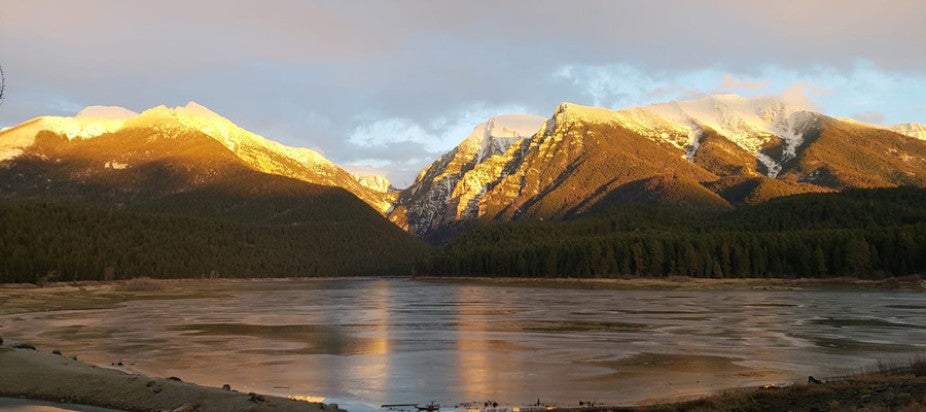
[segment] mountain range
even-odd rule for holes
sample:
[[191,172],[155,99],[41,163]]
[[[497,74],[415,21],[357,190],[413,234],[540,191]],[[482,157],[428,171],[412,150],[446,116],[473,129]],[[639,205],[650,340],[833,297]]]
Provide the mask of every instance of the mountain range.
[[422,171],[412,185],[398,192],[381,176],[354,176],[310,149],[288,147],[245,130],[212,111],[193,102],[178,108],[156,107],[139,114],[117,107],[91,106],[74,117],[40,117],[0,132],[0,175],[4,184],[0,199],[51,199],[121,205],[168,195],[179,195],[229,177],[235,167],[328,187],[343,188],[415,236],[440,241],[482,222],[528,219],[562,219],[619,204],[640,203],[710,208],[728,208],[793,194],[865,188],[926,185],[926,126],[916,123],[883,127],[828,116],[770,97],[748,99],[733,95],[712,95],[700,99],[613,110],[561,103],[550,118],[523,114],[499,115],[475,127],[473,133]]
[[273,276],[322,274],[407,273],[422,246],[419,241],[381,217],[396,193],[374,190],[312,150],[286,147],[244,130],[200,105],[192,103],[180,108],[155,107],[140,114],[114,107],[90,107],[75,117],[40,117],[0,132],[0,201],[10,208],[3,211],[5,232],[0,233],[0,282],[4,275],[19,281],[48,273],[67,272],[59,275],[67,279],[95,278],[109,272],[125,275],[188,276],[215,273],[225,276]]
[[618,110],[588,107],[562,102],[548,120],[533,118],[536,131],[526,134],[523,121],[517,138],[493,131],[504,130],[506,117],[495,118],[492,127],[479,126],[468,139],[423,170],[414,183],[400,193],[389,219],[420,237],[440,241],[483,222],[564,219],[622,204],[637,203],[719,209],[764,202],[773,198],[803,193],[840,191],[849,188],[867,188],[926,185],[926,143],[922,125],[912,124],[886,128],[828,116],[772,98],[748,99],[728,94]]
[[[393,194],[367,184],[310,149],[287,147],[245,130],[201,105],[192,102],[182,107],[170,108],[159,106],[138,114],[122,108],[94,106],[81,111],[76,117],[40,117],[0,132],[0,161],[6,163],[5,171],[10,174],[27,163],[42,164],[43,172],[57,174],[54,179],[44,178],[51,183],[72,186],[98,185],[115,178],[121,178],[123,182],[113,183],[115,198],[103,201],[122,203],[129,197],[148,196],[150,192],[137,186],[153,173],[185,173],[190,174],[188,181],[162,181],[149,188],[158,194],[181,192],[221,177],[226,168],[232,164],[262,173],[287,177],[323,186],[343,188],[382,213],[391,206]],[[22,197],[32,191],[37,196],[61,196],[73,191],[41,190],[41,177],[34,172],[23,176],[25,181],[7,182],[3,197]]]
[[[549,118],[524,114],[497,115],[480,124],[460,144],[423,169],[409,187],[398,191],[381,176],[355,176],[310,149],[288,147],[242,129],[227,119],[196,103],[174,108],[161,106],[137,113],[119,107],[90,106],[74,117],[40,117],[0,131],[0,202],[11,204],[52,203],[147,215],[180,216],[242,225],[311,228],[324,226],[332,243],[344,246],[325,253],[338,258],[326,264],[323,270],[362,271],[361,267],[348,263],[371,249],[407,259],[424,249],[409,234],[439,244],[488,224],[516,221],[545,222],[600,215],[624,206],[670,207],[712,213],[732,210],[786,196],[873,188],[926,187],[926,126],[916,123],[884,127],[833,117],[774,98],[746,98],[730,95],[715,96],[615,110],[560,103]],[[289,242],[294,252],[313,246]],[[228,269],[244,275],[253,267]],[[312,262],[300,261],[298,268],[312,268]],[[409,255],[398,252],[403,249],[419,251]]]

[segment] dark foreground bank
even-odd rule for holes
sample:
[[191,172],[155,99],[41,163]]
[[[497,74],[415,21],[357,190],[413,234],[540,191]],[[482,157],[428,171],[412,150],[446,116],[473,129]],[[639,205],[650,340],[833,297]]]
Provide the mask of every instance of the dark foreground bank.
[[128,411],[212,411],[219,412],[242,411],[315,412],[337,412],[337,405],[327,405],[223,389],[206,387],[169,378],[154,378],[93,366],[65,356],[5,346],[0,348],[0,396],[6,397],[36,399],[56,402],[89,405]]
[[[60,403],[89,405],[128,411],[265,411],[338,412],[337,406],[201,386],[169,378],[154,378],[93,366],[65,356],[0,346],[0,397],[37,399]],[[629,407],[611,406],[586,406],[577,408],[551,407],[520,408],[512,410],[554,410],[572,412],[596,412],[619,411],[644,412],[707,411],[831,411],[849,410],[886,411],[926,411],[926,361],[917,361],[910,366],[837,379],[814,379],[810,382],[781,387],[747,388],[732,390],[690,401]]]

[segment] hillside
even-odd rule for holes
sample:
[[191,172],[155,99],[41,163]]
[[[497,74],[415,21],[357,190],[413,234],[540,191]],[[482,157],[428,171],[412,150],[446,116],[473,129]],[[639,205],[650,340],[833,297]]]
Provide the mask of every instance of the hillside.
[[[412,274],[414,262],[427,251],[423,245],[369,210],[368,213],[380,221],[331,215],[339,206],[349,208],[355,200],[345,191],[332,197],[350,200],[337,203],[330,198],[326,199],[325,215],[308,208],[283,218],[262,212],[267,207],[280,206],[270,199],[251,204],[263,215],[261,224],[249,224],[160,213],[146,213],[101,209],[71,205],[35,203],[0,205],[0,274],[0,282],[27,282],[119,279],[143,276],[162,278],[209,277],[266,277]],[[233,220],[240,222],[242,217],[235,215]]]
[[426,267],[429,273],[450,275],[608,277],[623,276],[657,277],[679,275],[702,277],[812,277],[846,276],[877,277],[926,273],[926,189],[898,188],[894,189],[852,190],[841,193],[795,195],[730,210],[700,210],[687,207],[656,207],[645,205],[626,205],[605,210],[598,214],[556,222],[518,222],[498,223],[480,228],[441,247]]
[[918,138],[916,124],[889,129],[831,117],[769,97],[749,99],[730,95],[716,95],[697,99],[615,110],[562,103],[533,135],[521,137],[488,156],[461,156],[475,151],[472,137],[422,171],[413,185],[401,192],[396,207],[388,217],[422,238],[440,243],[492,222],[562,220],[622,205],[682,206],[722,210],[741,205],[759,204],[779,197],[808,193],[825,193],[848,189],[908,186],[926,187],[926,142]]
[[[288,147],[245,130],[203,106],[191,102],[185,106],[172,108],[159,106],[137,114],[122,108],[91,106],[74,117],[40,117],[0,132],[0,168],[6,176],[40,179],[29,175],[37,166],[43,174],[52,173],[44,179],[53,186],[67,186],[71,184],[112,186],[117,191],[155,176],[165,175],[169,178],[164,187],[147,186],[147,190],[165,193],[181,191],[224,175],[229,164],[263,173],[287,177],[318,185],[344,188],[383,214],[390,207],[394,195],[369,188],[352,175],[312,150]],[[35,191],[42,183],[4,180],[8,191],[19,192],[22,184],[30,185],[34,195],[40,198],[46,195]],[[60,187],[50,187],[43,192],[50,196],[61,196]],[[179,183],[178,174],[191,180]]]
[[0,161],[0,227],[0,281],[33,281],[46,275],[63,280],[152,276],[156,277],[223,276],[303,276],[356,274],[408,274],[425,245],[392,224],[375,209],[330,179],[347,179],[361,186],[352,176],[323,159],[302,150],[290,150],[246,133],[198,106],[190,105],[181,109],[154,108],[139,115],[111,108],[90,110],[75,118],[40,118],[0,133],[0,143],[8,157]]

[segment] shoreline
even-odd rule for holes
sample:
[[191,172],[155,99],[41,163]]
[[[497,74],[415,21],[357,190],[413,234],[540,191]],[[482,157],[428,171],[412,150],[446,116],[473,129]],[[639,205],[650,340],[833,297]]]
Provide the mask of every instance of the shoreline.
[[4,397],[0,396],[0,410],[4,411],[8,409],[19,412],[123,412],[118,410],[88,405],[83,405],[70,403],[52,402],[34,399],[22,398]]
[[847,277],[829,278],[738,278],[723,279],[675,276],[666,278],[526,278],[504,277],[468,277],[414,276],[409,279],[425,282],[486,285],[492,286],[545,287],[584,289],[643,290],[673,290],[688,291],[711,290],[738,291],[785,291],[818,290],[873,292],[877,291],[926,292],[926,279],[919,275],[873,280]]
[[65,356],[28,349],[19,349],[8,346],[0,346],[0,397],[45,401],[54,403],[83,405],[129,411],[199,411],[203,412],[242,411],[317,412],[341,412],[336,404],[328,405],[253,393],[242,393],[231,389],[208,387],[181,381],[174,377],[162,378],[150,377],[97,366]]
[[[270,412],[346,412],[335,404],[312,403],[300,400],[203,386],[170,378],[156,378],[93,365],[66,356],[0,345],[0,398],[14,399],[21,405],[48,405],[66,407],[88,407],[109,411],[137,411],[212,412],[227,411]],[[596,412],[619,411],[635,412],[714,411],[766,411],[789,410],[802,411],[888,407],[892,410],[919,410],[926,407],[926,362],[919,360],[906,367],[872,372],[820,381],[779,386],[737,388],[708,393],[683,400],[657,400],[643,405],[593,405],[574,407],[549,405],[511,406],[511,412]]]
[[561,277],[500,277],[478,276],[404,275],[388,276],[364,275],[304,277],[284,277],[202,278],[198,277],[182,278],[160,278],[140,277],[112,280],[55,281],[44,284],[26,283],[0,283],[0,290],[36,290],[66,287],[82,288],[93,287],[113,287],[136,281],[152,282],[167,285],[231,283],[235,284],[256,282],[279,283],[298,281],[341,281],[410,280],[428,282],[467,283],[507,286],[541,286],[620,289],[710,289],[793,290],[831,288],[835,290],[897,290],[926,291],[926,274],[917,274],[900,277],[888,277],[880,279],[870,279],[854,277],[800,278],[702,278],[686,276],[651,277],[613,277],[591,278]]

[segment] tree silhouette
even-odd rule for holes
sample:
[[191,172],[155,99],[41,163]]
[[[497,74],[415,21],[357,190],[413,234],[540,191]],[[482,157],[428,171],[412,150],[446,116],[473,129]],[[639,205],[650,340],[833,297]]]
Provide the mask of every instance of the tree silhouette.
[[0,104],[1,106],[4,98],[5,82],[5,77],[3,71],[2,66],[0,66]]

